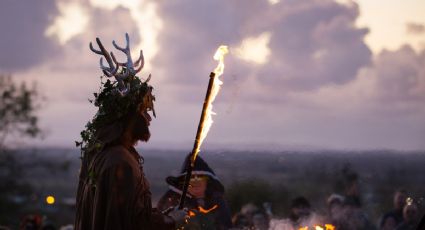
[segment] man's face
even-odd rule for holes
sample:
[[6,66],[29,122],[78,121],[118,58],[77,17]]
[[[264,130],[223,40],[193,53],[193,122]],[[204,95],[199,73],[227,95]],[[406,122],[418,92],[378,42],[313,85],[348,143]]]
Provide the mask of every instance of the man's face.
[[254,215],[253,216],[252,221],[255,228],[259,230],[268,229],[268,222],[266,217],[264,216],[266,215],[260,214],[259,213]]
[[310,207],[304,205],[300,205],[292,208],[292,213],[296,216],[300,218],[307,217],[310,215]]
[[330,206],[330,214],[332,218],[332,219],[337,220],[341,219],[342,217],[343,211],[343,207],[341,203],[337,202],[333,202]]
[[150,121],[152,120],[151,117],[146,110],[140,110],[135,116],[134,120],[133,131],[134,138],[137,140],[145,141],[146,143],[150,138],[150,134],[151,136],[149,129]]
[[196,198],[201,198],[205,197],[205,194],[207,186],[207,178],[205,177],[193,177],[192,179],[191,177],[190,184],[188,190],[191,195],[192,195]]
[[394,196],[394,205],[395,209],[399,210],[403,209],[404,205],[405,207],[407,197],[405,193],[400,192],[396,192]]
[[404,208],[403,213],[403,217],[407,223],[412,223],[416,221],[418,212],[417,207],[415,204],[410,204],[412,205],[406,205]]
[[384,222],[382,227],[381,230],[394,230],[396,228],[397,224],[396,220],[392,217],[387,217]]

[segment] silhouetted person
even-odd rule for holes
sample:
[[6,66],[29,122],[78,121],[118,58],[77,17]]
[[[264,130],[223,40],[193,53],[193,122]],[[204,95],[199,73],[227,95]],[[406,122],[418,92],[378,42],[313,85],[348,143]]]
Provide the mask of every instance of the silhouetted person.
[[355,199],[346,199],[344,202],[344,219],[343,228],[340,229],[355,230],[375,230],[376,228],[369,219],[368,215],[366,214],[359,204]]
[[265,212],[259,211],[255,213],[254,214],[252,218],[253,228],[255,230],[268,230],[269,228],[269,219],[268,215]]
[[392,230],[396,228],[399,224],[403,222],[403,208],[406,204],[407,194],[406,190],[402,189],[398,189],[394,194],[393,199],[393,205],[394,209],[384,214],[380,222],[380,229],[383,230]]
[[98,54],[102,54],[110,66],[109,68],[102,68],[102,72],[109,77],[115,76],[116,81],[106,80],[101,86],[100,92],[95,94],[94,105],[99,108],[96,114],[81,133],[82,142],[76,144],[81,147],[82,162],[76,200],[75,230],[124,230],[173,229],[185,221],[187,213],[182,210],[175,210],[165,215],[152,208],[150,186],[143,169],[144,160],[135,149],[135,145],[140,141],[147,142],[150,138],[149,126],[152,119],[150,113],[155,116],[153,103],[155,99],[152,93],[153,87],[135,75],[142,68],[143,64],[136,71],[133,67],[133,63],[129,53],[129,37],[126,33],[127,46],[126,50],[127,54],[127,64],[114,66],[110,54],[104,48],[99,39],[96,39],[100,49],[95,51],[90,43],[91,50]]
[[380,230],[392,230],[396,229],[397,225],[397,216],[396,216],[392,213],[388,213],[382,216],[379,224]]
[[42,223],[42,217],[39,215],[26,215],[21,221],[19,229],[22,230],[37,230],[41,229]]
[[[226,202],[224,199],[224,187],[214,172],[204,160],[199,155],[195,162],[184,206],[193,212],[188,224],[183,226],[186,229],[215,229],[219,230],[224,229],[228,229],[232,227],[231,216],[230,211]],[[173,207],[178,206],[181,196],[188,165],[190,164],[190,155],[188,155],[183,163],[180,175],[176,177],[172,176],[167,177],[165,181],[169,184],[169,189],[158,202],[157,208],[163,211]]]
[[337,194],[331,194],[327,200],[327,204],[328,212],[327,219],[326,223],[329,223],[333,225],[338,229],[342,228],[344,224],[344,196]]
[[397,226],[396,230],[415,230],[418,224],[419,220],[419,215],[417,205],[413,203],[409,204],[406,204],[404,208],[403,209],[403,217],[404,219],[402,223],[399,223],[401,224]]
[[349,165],[346,165],[343,170],[344,182],[344,184],[345,202],[358,207],[360,208],[362,206],[361,202],[360,193],[359,182],[359,178],[358,173],[353,170]]
[[417,228],[417,230],[425,230],[425,215],[424,215],[421,220]]
[[403,209],[406,203],[407,195],[407,194],[406,190],[402,189],[398,189],[394,194],[393,199],[393,210],[390,211],[384,214],[380,222],[380,229],[390,230],[391,229],[395,229],[395,227],[399,225],[403,220]]
[[290,210],[289,220],[291,221],[292,226],[296,227],[297,230],[300,226],[302,228],[301,223],[309,218],[311,214],[311,206],[309,201],[304,197],[301,196],[296,198],[291,201]]

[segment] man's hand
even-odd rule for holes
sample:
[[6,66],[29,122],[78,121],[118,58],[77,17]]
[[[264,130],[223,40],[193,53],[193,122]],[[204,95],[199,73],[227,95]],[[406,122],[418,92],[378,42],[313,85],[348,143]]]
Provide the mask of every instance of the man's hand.
[[175,227],[178,228],[182,227],[185,223],[186,224],[189,218],[188,210],[186,209],[181,210],[179,209],[174,209],[168,213],[168,215],[175,223]]

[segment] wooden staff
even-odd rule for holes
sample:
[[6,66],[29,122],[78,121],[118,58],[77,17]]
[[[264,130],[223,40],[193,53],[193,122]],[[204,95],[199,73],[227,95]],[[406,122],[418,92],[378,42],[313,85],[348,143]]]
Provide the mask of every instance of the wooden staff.
[[207,110],[208,106],[211,106],[210,103],[212,88],[214,84],[215,76],[216,76],[214,72],[211,72],[207,90],[200,119],[193,148],[189,158],[190,162],[187,166],[185,178],[181,196],[178,208],[183,209],[185,202],[185,200],[188,189],[190,182],[190,180],[195,163],[197,155],[199,151],[201,142],[200,141],[205,122],[205,119],[207,115]]

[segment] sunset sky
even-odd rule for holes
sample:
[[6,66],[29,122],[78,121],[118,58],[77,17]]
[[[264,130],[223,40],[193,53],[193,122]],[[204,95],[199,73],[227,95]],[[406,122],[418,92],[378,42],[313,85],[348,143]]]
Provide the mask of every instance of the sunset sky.
[[137,56],[138,50],[143,49],[146,63],[140,75],[144,79],[152,72],[151,82],[155,89],[157,117],[151,125],[152,138],[145,148],[192,148],[209,74],[217,64],[212,57],[216,48],[222,44],[228,45],[231,53],[226,57],[222,91],[216,100],[214,123],[203,147],[251,149],[372,149],[425,150],[425,13],[425,0],[218,0],[99,0],[2,0],[0,4],[0,73],[11,74],[16,81],[36,82],[46,100],[38,113],[46,138],[30,141],[30,145],[69,147],[73,146],[85,124],[95,114],[95,108],[87,101],[99,89],[100,81],[99,56],[89,51],[88,44],[98,36],[109,51],[113,51],[112,39],[123,45],[125,31],[130,34],[133,56]]

